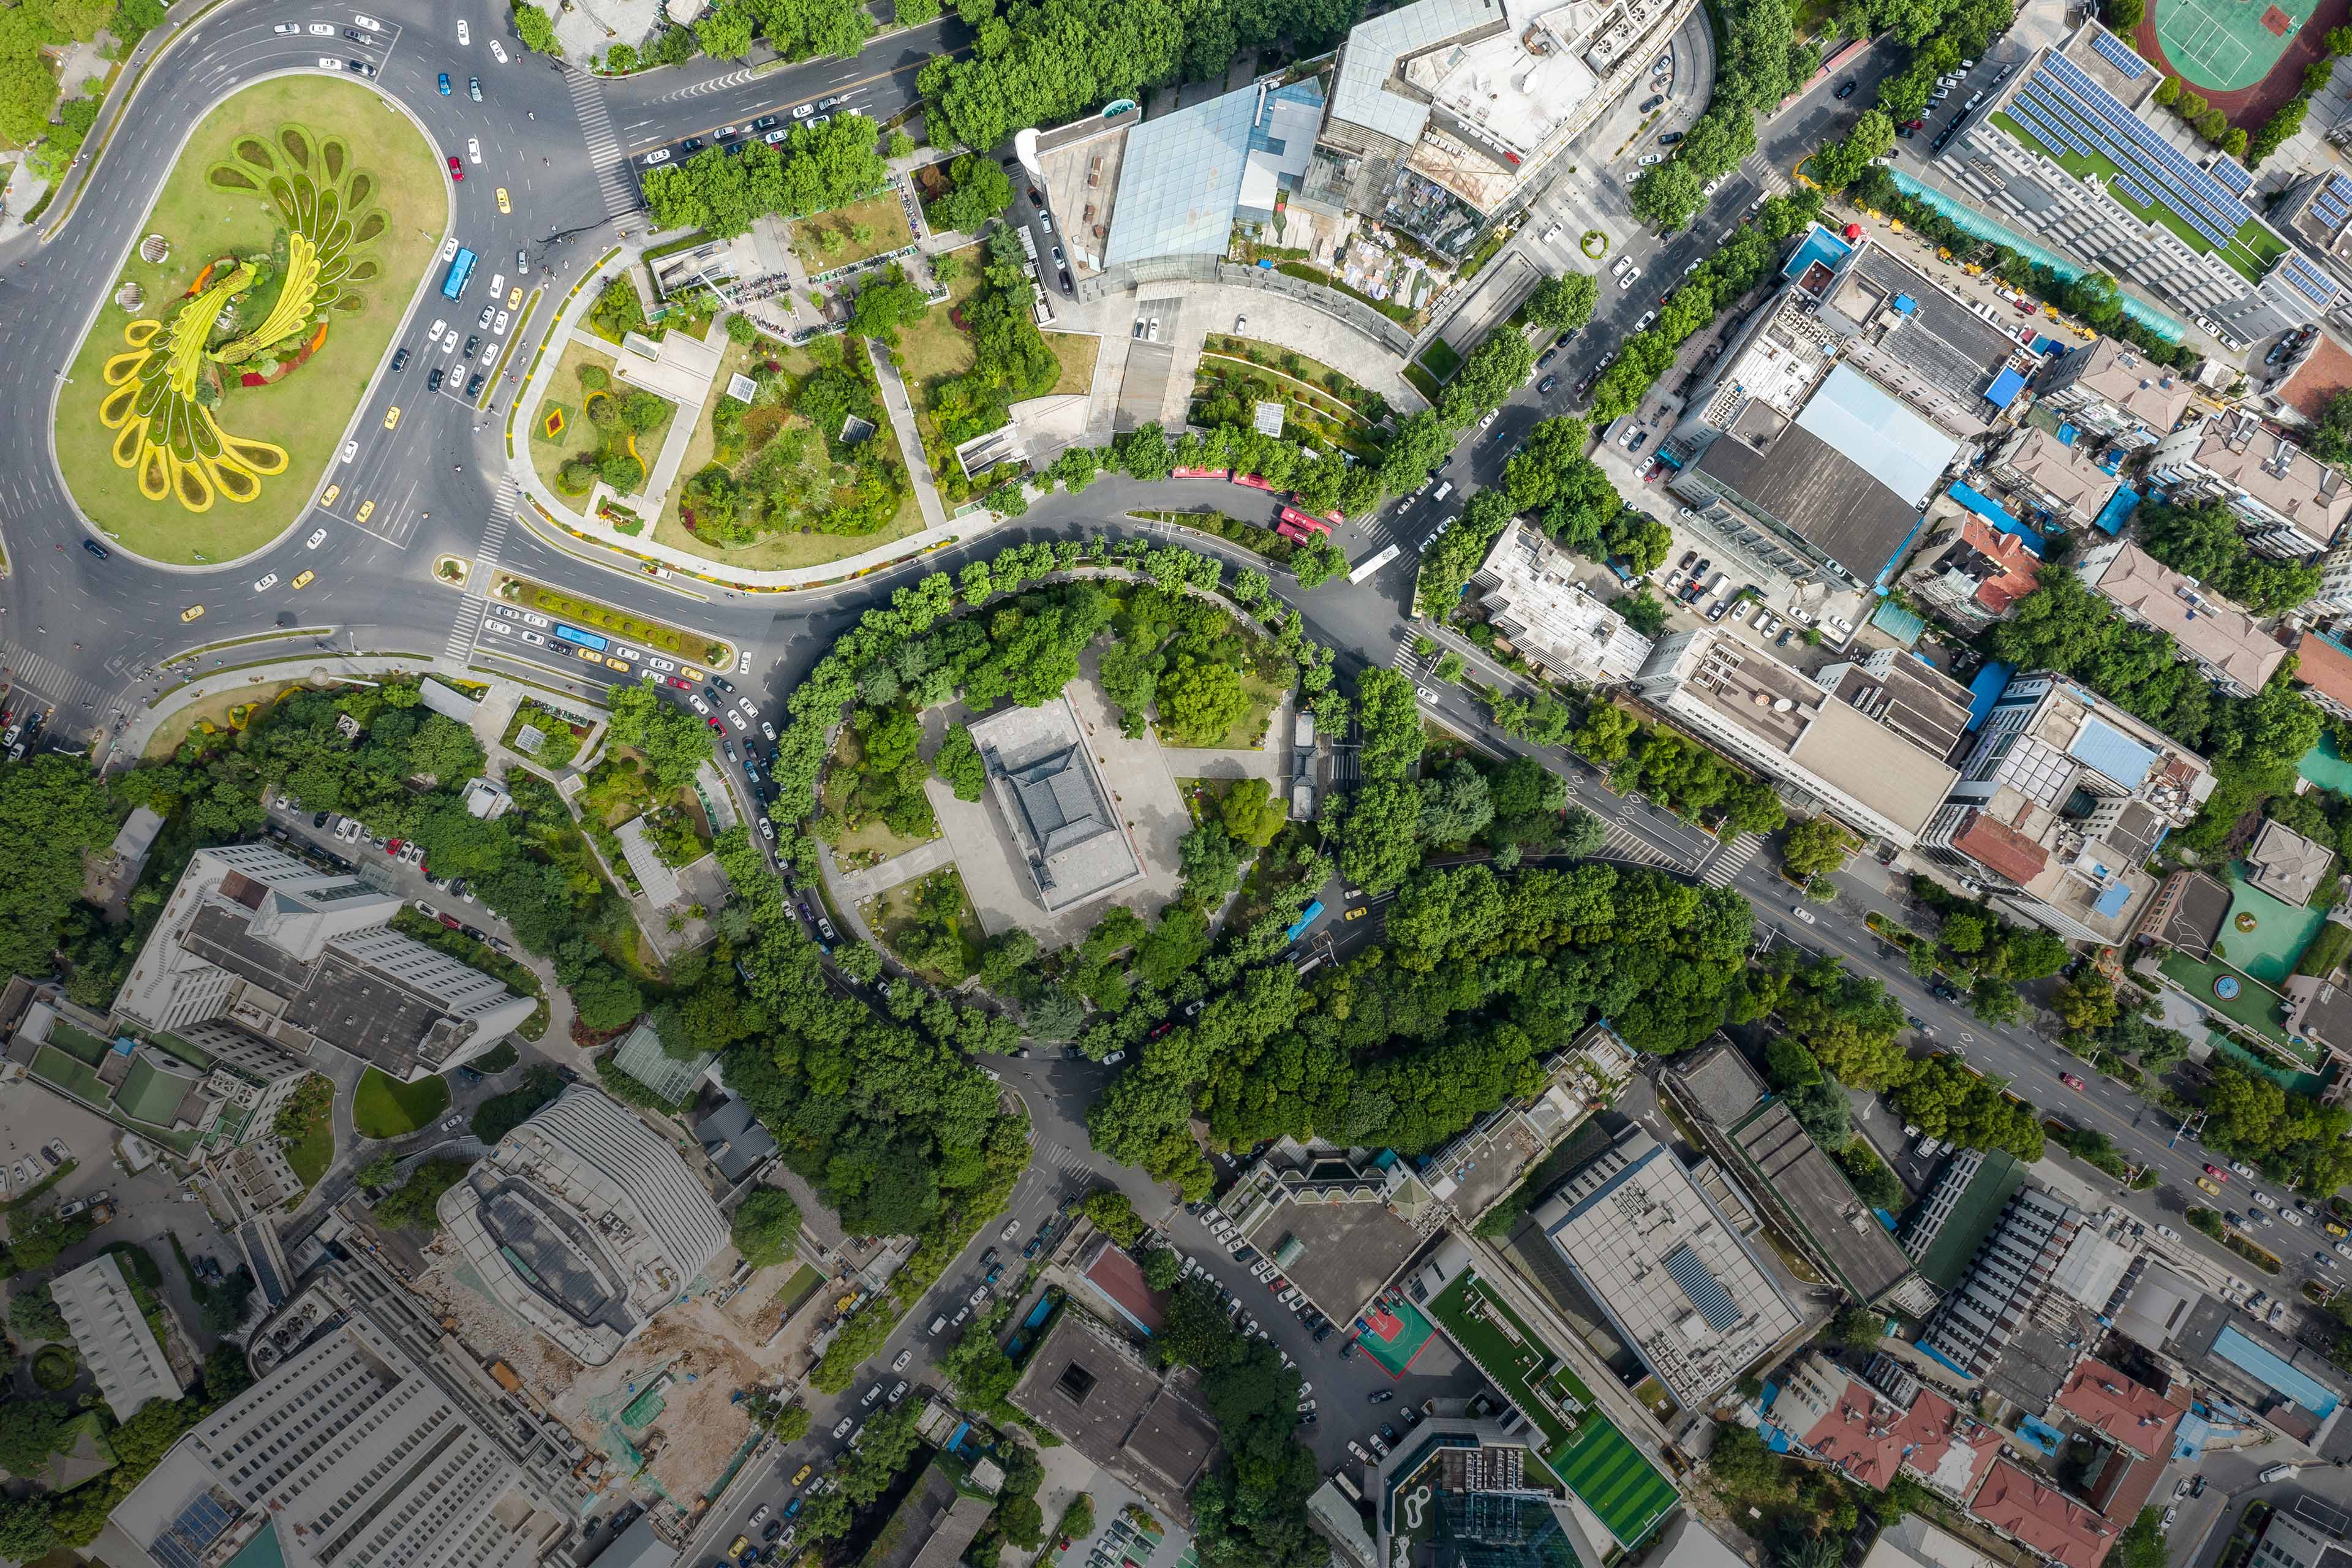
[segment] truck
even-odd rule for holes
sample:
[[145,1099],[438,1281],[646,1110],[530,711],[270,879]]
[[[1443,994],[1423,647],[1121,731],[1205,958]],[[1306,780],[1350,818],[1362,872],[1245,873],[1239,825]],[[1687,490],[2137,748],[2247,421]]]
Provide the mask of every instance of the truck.
[[1297,921],[1286,930],[1286,938],[1287,942],[1295,943],[1324,912],[1324,907],[1318,900],[1310,903]]
[[2291,1478],[2297,1472],[2298,1466],[2287,1463],[2272,1465],[2259,1473],[2258,1481],[2263,1484],[2270,1484]]

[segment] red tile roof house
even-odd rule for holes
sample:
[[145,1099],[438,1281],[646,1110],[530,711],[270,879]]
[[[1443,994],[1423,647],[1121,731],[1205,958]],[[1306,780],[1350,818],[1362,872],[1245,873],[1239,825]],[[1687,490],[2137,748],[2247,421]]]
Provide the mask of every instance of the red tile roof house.
[[2076,1366],[2057,1394],[2056,1405],[2086,1428],[2092,1428],[2143,1458],[2163,1461],[2167,1457],[2186,1408],[2100,1361],[2086,1360]]
[[1151,1290],[1133,1258],[1105,1237],[1098,1238],[1098,1245],[1082,1270],[1082,1278],[1118,1315],[1145,1333],[1156,1333],[1163,1324],[1168,1294]]
[[2063,1568],[2098,1568],[2122,1531],[2104,1517],[2032,1478],[2012,1462],[2003,1458],[1993,1465],[1987,1480],[1969,1505],[1970,1511],[1996,1530]]
[[1770,1413],[1797,1447],[1835,1468],[1857,1482],[1883,1490],[1897,1473],[1906,1472],[1957,1499],[1973,1490],[2000,1450],[2000,1436],[1932,1390],[1921,1389],[1907,1412],[1835,1363],[1816,1353],[1793,1365]]

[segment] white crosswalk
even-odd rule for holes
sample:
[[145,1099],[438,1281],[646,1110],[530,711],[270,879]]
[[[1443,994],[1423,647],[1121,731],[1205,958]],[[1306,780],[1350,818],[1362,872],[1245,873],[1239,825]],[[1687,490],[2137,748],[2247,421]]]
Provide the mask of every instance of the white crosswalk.
[[1680,860],[1621,825],[1610,823],[1598,858],[1680,869]]
[[5,666],[5,679],[12,687],[57,708],[60,719],[70,716],[80,721],[86,713],[101,712],[110,702],[110,693],[95,683],[73,674],[41,654],[10,641],[0,641],[0,666]]
[[1753,858],[1762,845],[1761,836],[1747,832],[1711,856],[1701,873],[1700,879],[1704,885],[1714,888],[1726,888]]
[[512,529],[520,489],[511,476],[500,480],[484,531],[478,544],[455,624],[445,649],[445,658],[461,663],[470,657],[488,607],[487,595],[495,574],[499,552]]
[[1393,668],[1417,679],[1426,662],[1414,651],[1412,638],[1407,637],[1400,642],[1391,661]]
[[583,71],[566,72],[585,148],[597,173],[598,184],[609,216],[617,219],[635,212],[638,205],[637,191],[597,79]]

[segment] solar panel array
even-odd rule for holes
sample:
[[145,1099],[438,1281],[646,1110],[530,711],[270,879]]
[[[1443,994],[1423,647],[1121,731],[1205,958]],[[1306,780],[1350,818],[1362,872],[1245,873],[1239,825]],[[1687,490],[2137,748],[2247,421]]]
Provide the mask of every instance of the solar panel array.
[[2038,123],[2063,132],[2059,143],[2084,153],[2098,153],[2132,176],[2135,186],[2156,194],[2157,204],[2175,213],[2218,249],[2234,244],[2239,229],[2253,216],[2242,200],[2212,174],[2190,162],[2064,56],[2052,52],[2021,86],[2012,103],[2029,105]]
[[150,1554],[165,1568],[202,1568],[202,1560],[212,1545],[234,1524],[240,1514],[225,1508],[210,1490],[195,1498],[148,1547]]
[[2156,205],[2152,196],[2128,177],[2118,174],[2113,183],[2140,205],[2150,206]]
[[2252,177],[2249,172],[2227,156],[2218,157],[2210,166],[2210,172],[2218,182],[2233,194],[2242,196],[2251,185]]
[[1719,1333],[1737,1326],[1744,1315],[1717,1277],[1685,1243],[1680,1246],[1663,1261],[1667,1275],[1691,1302],[1708,1329]]
[[2352,183],[2340,174],[2331,174],[2312,204],[2312,213],[2330,230],[2340,229],[2352,215]]
[[2289,250],[2279,273],[2301,293],[2323,310],[2332,305],[2337,297],[2337,289],[2332,281],[2307,260],[2299,251]]
[[2094,36],[2093,43],[2095,50],[2116,67],[2128,79],[2136,79],[2146,73],[2148,68],[2147,63],[2112,35],[2103,32]]

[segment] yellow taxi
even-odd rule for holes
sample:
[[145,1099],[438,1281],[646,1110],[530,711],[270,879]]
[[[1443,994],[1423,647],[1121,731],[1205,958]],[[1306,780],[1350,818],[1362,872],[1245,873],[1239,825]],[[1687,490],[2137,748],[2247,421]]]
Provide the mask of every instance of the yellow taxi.
[[355,515],[355,521],[364,524],[371,516],[376,505],[372,499],[362,503]]
[[1364,917],[1370,912],[1367,906],[1359,906],[1345,911],[1344,920],[1351,921]]
[[501,215],[510,214],[511,207],[508,190],[504,187],[499,187],[496,192],[497,205]]
[[330,484],[322,494],[319,504],[323,507],[331,507],[340,497],[340,484]]
[[2209,1179],[2200,1175],[2196,1180],[2196,1185],[2202,1190],[2210,1194],[2217,1196],[2221,1196],[2221,1188]]
[[578,650],[578,657],[585,661],[601,663],[604,662],[604,656],[593,649],[584,647]]
[[2352,1236],[2352,1232],[2337,1222],[2331,1220],[2325,1223],[2324,1227],[2328,1234],[2334,1237],[2342,1237]]
[[395,428],[400,419],[402,411],[399,406],[395,405],[389,408],[383,421],[383,427],[388,430]]
[[289,585],[289,591],[299,591],[315,580],[315,571],[306,570],[295,576]]
[[607,667],[614,670],[624,673],[629,672],[632,667],[627,661],[613,657],[606,657],[604,661]]
[[184,623],[192,622],[205,615],[205,607],[200,604],[189,607],[182,613],[180,618]]
[[681,664],[679,673],[685,679],[692,682],[699,683],[709,679],[708,675],[700,669],[688,664]]
[[731,1559],[739,1559],[750,1551],[751,1543],[747,1535],[739,1535],[730,1548],[728,1555]]
[[797,1488],[804,1483],[812,1473],[813,1468],[812,1464],[803,1464],[793,1477],[790,1484]]
[[508,301],[508,310],[512,310],[520,309],[524,296],[524,289],[519,284],[510,288]]

